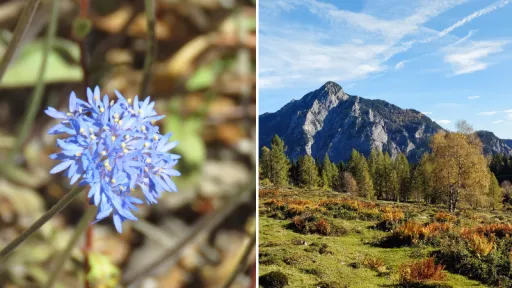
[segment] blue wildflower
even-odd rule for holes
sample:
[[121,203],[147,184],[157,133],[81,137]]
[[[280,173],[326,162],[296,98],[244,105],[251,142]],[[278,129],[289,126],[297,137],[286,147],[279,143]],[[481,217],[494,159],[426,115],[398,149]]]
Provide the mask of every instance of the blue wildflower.
[[87,88],[87,102],[77,98],[73,91],[70,96],[69,112],[61,112],[51,107],[45,111],[48,115],[61,121],[49,130],[49,134],[68,134],[66,139],[57,139],[57,146],[62,150],[58,153],[50,155],[50,159],[62,161],[49,172],[56,173],[66,170],[71,185],[80,179],[79,185],[88,185],[90,189],[88,195],[90,203],[98,207],[97,222],[112,214],[115,227],[120,234],[122,230],[122,222],[126,220],[138,220],[131,212],[137,210],[136,205],[144,202],[130,194],[138,187],[143,191],[147,204],[156,204],[157,200],[164,191],[177,192],[177,188],[171,177],[181,175],[174,167],[181,156],[169,152],[178,142],[169,142],[172,133],[163,135],[159,133],[159,127],[154,124],[165,116],[157,115],[149,96],[143,101],[139,101],[138,96],[127,99],[116,90],[117,101],[110,100],[106,94],[101,98],[99,86],[94,89]]

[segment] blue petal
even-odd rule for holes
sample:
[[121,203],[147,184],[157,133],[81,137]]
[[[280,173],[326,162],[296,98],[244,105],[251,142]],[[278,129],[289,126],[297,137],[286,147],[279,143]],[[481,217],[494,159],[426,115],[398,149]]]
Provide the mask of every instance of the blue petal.
[[94,108],[95,104],[93,102],[93,93],[91,89],[92,88],[87,87],[86,92],[89,104],[90,103]]
[[96,194],[96,193],[99,194],[100,187],[100,183],[94,183],[91,187],[88,194],[88,198],[92,198],[90,197]]
[[54,167],[50,172],[50,174],[54,174],[62,171],[69,167],[74,161],[72,160],[69,160],[62,162]]
[[75,183],[80,177],[82,175],[78,174],[74,174],[70,181],[70,183],[71,185]]
[[76,107],[76,94],[73,92],[72,91],[70,95],[69,106],[69,110],[70,112],[74,112]]
[[115,227],[118,232],[121,233],[122,233],[122,222],[121,218],[118,214],[114,214],[113,218]]
[[51,107],[48,107],[46,111],[45,109],[45,113],[51,117],[58,119],[66,119],[68,118],[66,114],[66,113],[58,111],[55,109]]
[[[101,197],[100,191],[98,191],[94,194],[94,205],[97,206],[99,205]],[[99,190],[99,184],[98,186],[98,190]]]

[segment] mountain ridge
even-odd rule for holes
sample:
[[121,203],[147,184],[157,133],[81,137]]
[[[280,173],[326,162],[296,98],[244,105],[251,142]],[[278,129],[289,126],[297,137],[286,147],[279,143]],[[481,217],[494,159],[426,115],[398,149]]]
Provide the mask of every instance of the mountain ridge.
[[[404,153],[410,161],[417,161],[426,152],[430,149],[428,145],[431,136],[440,131],[445,131],[442,127],[427,116],[414,109],[403,109],[389,102],[378,99],[369,99],[346,93],[341,86],[334,82],[328,81],[319,88],[306,94],[300,100],[292,100],[275,112],[269,112],[259,115],[259,132],[260,147],[269,146],[272,137],[276,134],[282,138],[288,147],[287,154],[292,159],[296,159],[301,156],[307,154],[319,159],[327,153],[332,161],[346,161],[350,156],[351,150],[355,149],[367,156],[374,147],[395,156],[399,153]],[[482,140],[486,154],[493,154],[497,153],[512,154],[512,148],[489,131],[478,131],[477,134]]]

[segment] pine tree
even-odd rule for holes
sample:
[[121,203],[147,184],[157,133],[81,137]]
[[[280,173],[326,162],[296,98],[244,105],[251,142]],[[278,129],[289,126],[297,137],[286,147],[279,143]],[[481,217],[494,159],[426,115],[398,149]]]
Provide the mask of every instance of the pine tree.
[[353,176],[357,183],[358,191],[359,196],[370,199],[373,199],[374,195],[373,183],[371,177],[366,159],[365,157],[355,150],[353,150],[349,161],[348,168]]
[[342,181],[343,191],[350,194],[357,194],[358,192],[358,186],[356,181],[350,172],[343,172],[341,175]]
[[271,142],[271,167],[272,167],[270,176],[270,180],[274,185],[279,186],[284,186],[288,184],[288,175],[290,164],[288,159],[285,153],[286,147],[284,142],[279,136],[275,135]]
[[362,167],[361,163],[364,158],[359,152],[354,149],[353,148],[348,164],[348,170],[356,180],[361,179],[363,171],[362,172]]
[[332,164],[327,154],[325,154],[321,167],[321,175],[322,177],[323,187],[327,189],[331,189],[332,187],[332,181],[331,177],[333,176],[331,171],[332,169],[331,164]]
[[329,156],[326,154],[324,157],[321,167],[321,175],[324,187],[328,189],[335,189],[339,187],[339,171],[337,165],[336,165],[330,161]]
[[259,165],[261,170],[260,171],[260,180],[269,179],[271,179],[270,178],[272,174],[272,169],[271,152],[265,145],[261,150],[260,162]]
[[382,198],[388,200],[393,200],[395,196],[395,191],[394,193],[393,189],[390,184],[391,175],[393,170],[393,162],[391,158],[387,152],[383,155],[380,171],[380,176],[382,188]]
[[385,193],[385,184],[386,182],[384,178],[385,178],[385,170],[384,163],[385,157],[382,151],[377,151],[376,153],[375,160],[373,160],[374,170],[374,174],[372,177],[374,185],[375,193],[378,199],[384,199]]
[[362,172],[361,177],[358,183],[358,189],[360,196],[366,198],[370,200],[374,199],[374,194],[373,183],[371,178],[366,160],[363,156],[361,160]]
[[299,168],[298,161],[292,160],[291,163],[289,172],[291,184],[295,186],[299,186],[300,179],[299,178]]
[[299,173],[300,185],[304,187],[311,188],[315,187],[319,184],[320,180],[318,173],[318,169],[312,156],[306,155],[299,158]]
[[[372,180],[375,180],[376,178],[376,172],[378,168],[378,161],[379,161],[378,157],[378,153],[376,149],[374,147],[371,151],[367,161],[368,162],[369,172],[372,178]],[[374,181],[374,186],[376,186],[376,184]]]
[[503,192],[499,184],[497,179],[493,173],[489,173],[490,178],[489,193],[490,201],[492,210],[501,209],[503,205],[502,206],[503,198]]
[[393,195],[394,199],[392,200],[399,201],[399,195],[400,183],[397,171],[394,169],[392,169],[387,183],[388,183],[388,187],[390,195]]
[[398,191],[398,195],[397,200],[407,201],[409,197],[410,187],[409,188],[410,182],[410,166],[408,161],[406,157],[403,153],[399,153],[395,160],[394,167],[396,172],[399,185]]
[[419,196],[423,198],[426,203],[435,203],[440,202],[442,197],[439,193],[435,188],[434,183],[434,169],[432,157],[430,153],[425,153],[422,157],[416,171],[418,173],[419,181]]

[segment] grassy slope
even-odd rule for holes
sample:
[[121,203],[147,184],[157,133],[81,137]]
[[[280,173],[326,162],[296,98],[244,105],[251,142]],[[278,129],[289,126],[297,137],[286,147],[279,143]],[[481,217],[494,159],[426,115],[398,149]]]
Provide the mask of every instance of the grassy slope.
[[[289,277],[289,287],[314,287],[321,281],[336,283],[343,287],[392,287],[396,282],[396,272],[399,264],[428,256],[429,248],[379,248],[365,243],[380,238],[387,233],[368,228],[376,222],[367,221],[334,219],[335,223],[346,227],[350,232],[346,235],[339,237],[330,237],[315,235],[306,235],[300,234],[286,228],[291,220],[278,220],[259,215],[259,245],[260,257],[259,276],[278,269]],[[384,276],[379,276],[378,273],[362,266],[358,268],[351,268],[349,264],[355,262],[360,263],[367,256],[377,257],[383,260],[390,273]],[[447,273],[447,283],[453,287],[488,287],[476,281],[471,280],[459,275]],[[308,252],[312,243],[326,243],[331,254],[321,254],[316,251]],[[287,264],[283,261],[289,260],[290,256],[299,259],[298,263]],[[305,240],[308,245],[293,245],[295,239]],[[309,196],[323,196],[312,194],[313,192],[308,192]]]

